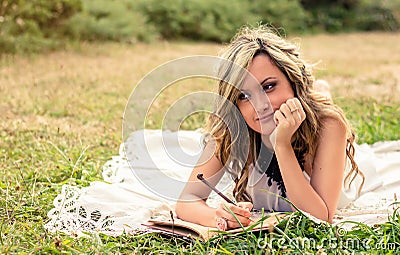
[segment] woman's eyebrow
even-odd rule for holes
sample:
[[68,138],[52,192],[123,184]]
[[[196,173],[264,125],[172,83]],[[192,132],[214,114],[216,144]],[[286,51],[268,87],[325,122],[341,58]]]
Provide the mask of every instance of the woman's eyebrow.
[[[272,76],[270,76],[266,78],[261,82],[260,81],[259,85],[262,85],[266,82],[271,79],[276,79],[276,77]],[[240,88],[240,90],[242,93],[246,93],[252,89],[248,90],[243,88]]]
[[266,82],[270,79],[274,79],[275,78],[276,80],[276,77],[271,77],[273,76],[265,78],[261,83],[260,81],[260,85],[264,84]]

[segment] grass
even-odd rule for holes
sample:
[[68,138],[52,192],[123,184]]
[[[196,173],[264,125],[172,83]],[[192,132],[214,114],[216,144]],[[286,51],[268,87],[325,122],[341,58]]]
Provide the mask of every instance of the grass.
[[[0,194],[0,253],[7,254],[54,254],[75,253],[106,254],[121,253],[190,254],[220,254],[243,253],[253,254],[288,253],[350,254],[354,251],[379,254],[383,252],[396,254],[389,249],[370,251],[367,246],[333,248],[322,242],[323,238],[338,238],[338,229],[327,224],[317,225],[295,212],[288,220],[281,223],[273,234],[260,237],[254,235],[227,237],[221,236],[207,243],[193,242],[151,234],[144,235],[111,237],[103,235],[94,235],[89,238],[76,238],[57,233],[46,232],[43,227],[55,196],[60,192],[63,184],[86,186],[92,181],[101,179],[102,164],[118,153],[121,136],[122,117],[125,105],[133,88],[145,74],[166,61],[187,55],[208,54],[215,55],[220,46],[215,44],[183,42],[158,42],[153,44],[123,45],[111,43],[101,44],[82,44],[77,47],[41,55],[23,56],[4,56],[0,61]],[[344,108],[358,135],[358,143],[399,139],[400,87],[400,54],[400,46],[397,41],[399,34],[370,33],[366,34],[321,35],[305,37],[300,40],[304,56],[312,62],[320,61],[315,72],[316,76],[327,80],[331,85],[336,102]],[[342,241],[357,238],[362,241],[372,237],[371,246],[376,243],[397,243],[395,249],[399,252],[400,217],[398,211],[384,224],[370,228],[361,224],[341,237]],[[185,81],[178,87],[171,86],[155,104],[150,113],[149,127],[158,127],[161,117],[156,113],[181,95],[210,85],[208,81],[191,82]],[[283,249],[278,246],[279,240],[306,240],[314,237],[324,245],[313,248],[289,245]],[[200,127],[204,116],[200,115],[186,118],[181,127],[187,129]],[[273,250],[266,249],[269,242]]]

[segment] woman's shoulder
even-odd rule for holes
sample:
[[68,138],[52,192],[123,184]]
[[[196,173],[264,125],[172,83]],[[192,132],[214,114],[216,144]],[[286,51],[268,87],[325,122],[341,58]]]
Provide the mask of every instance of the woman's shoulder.
[[330,116],[326,116],[321,118],[321,130],[322,132],[339,131],[344,131],[344,133],[347,129],[347,127],[345,123],[339,116],[332,115]]
[[321,120],[321,129],[319,133],[319,144],[321,145],[322,143],[329,144],[342,143],[347,140],[347,136],[348,128],[347,128],[345,123],[338,118],[332,117],[326,117]]

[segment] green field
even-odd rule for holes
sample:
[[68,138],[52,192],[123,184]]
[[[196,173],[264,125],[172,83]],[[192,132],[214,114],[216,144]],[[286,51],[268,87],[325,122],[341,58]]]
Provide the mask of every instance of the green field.
[[[39,55],[23,56],[3,56],[0,60],[0,220],[0,253],[89,253],[93,254],[136,253],[178,253],[229,254],[242,251],[251,254],[263,254],[267,252],[257,249],[254,237],[242,236],[226,239],[222,237],[205,244],[168,239],[153,234],[138,237],[124,236],[115,238],[104,236],[88,238],[73,238],[60,233],[53,234],[45,231],[43,225],[47,219],[46,215],[63,184],[86,186],[92,181],[101,179],[101,166],[117,153],[122,139],[122,119],[125,106],[132,90],[144,75],[159,65],[175,58],[192,55],[216,55],[221,45],[206,43],[160,41],[150,44],[131,45],[112,43],[71,45],[68,49]],[[304,58],[315,65],[315,77],[327,80],[331,85],[334,98],[338,104],[344,108],[357,134],[359,143],[400,139],[400,45],[398,41],[400,34],[388,33],[366,33],[362,34],[319,35],[292,39],[301,44]],[[370,235],[376,236],[376,242],[397,242],[397,252],[400,252],[400,218],[398,214],[385,225],[369,229],[364,226],[355,229],[353,234],[362,237]],[[282,223],[287,236],[334,236],[334,228],[330,226],[317,226],[298,214],[293,214],[301,225],[290,222]],[[210,86],[208,82],[192,84],[186,82],[179,91],[172,89],[165,92],[152,111],[161,110],[179,96],[204,86]],[[182,128],[197,128],[201,126],[201,120],[188,120]],[[157,114],[152,114],[149,127],[157,127],[161,119]],[[344,250],[322,249],[321,253],[352,254]],[[293,253],[292,249],[277,251]]]

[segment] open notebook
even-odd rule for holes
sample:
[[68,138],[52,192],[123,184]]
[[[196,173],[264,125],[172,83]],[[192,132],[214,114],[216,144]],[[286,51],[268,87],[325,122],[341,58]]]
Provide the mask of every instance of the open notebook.
[[166,218],[165,216],[152,218],[148,222],[142,225],[148,227],[151,231],[159,232],[164,234],[196,239],[197,238],[206,241],[217,235],[222,232],[227,233],[242,233],[246,231],[252,232],[261,231],[265,230],[272,231],[274,226],[280,222],[284,217],[289,215],[284,213],[270,213],[262,215],[258,213],[257,216],[253,216],[252,218],[255,223],[247,227],[231,229],[224,232],[212,227],[208,227],[175,218],[173,220],[170,218]]

